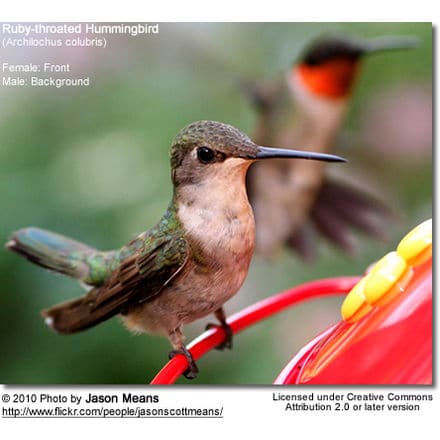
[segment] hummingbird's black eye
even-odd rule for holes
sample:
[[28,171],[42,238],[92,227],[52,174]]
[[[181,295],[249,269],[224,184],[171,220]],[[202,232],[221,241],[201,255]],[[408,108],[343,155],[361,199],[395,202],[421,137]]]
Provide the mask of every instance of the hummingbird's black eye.
[[215,152],[211,148],[204,146],[203,147],[199,147],[197,150],[197,157],[199,161],[205,164],[212,163],[215,159]]

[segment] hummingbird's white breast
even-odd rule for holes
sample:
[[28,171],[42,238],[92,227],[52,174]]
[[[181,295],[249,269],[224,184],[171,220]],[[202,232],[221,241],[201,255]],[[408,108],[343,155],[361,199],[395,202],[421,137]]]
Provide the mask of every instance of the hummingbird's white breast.
[[189,185],[181,190],[178,201],[178,215],[185,230],[191,238],[197,241],[207,255],[224,264],[235,258],[252,252],[255,230],[253,214],[248,199],[245,184],[245,177],[250,161],[237,158],[229,158],[225,162],[214,165],[209,177],[194,185]]

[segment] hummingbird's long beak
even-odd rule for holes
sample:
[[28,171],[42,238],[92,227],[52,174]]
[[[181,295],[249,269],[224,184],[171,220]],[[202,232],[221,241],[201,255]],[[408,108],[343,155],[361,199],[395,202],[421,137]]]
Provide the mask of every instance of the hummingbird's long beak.
[[385,36],[381,37],[377,37],[364,42],[363,45],[363,53],[373,53],[392,50],[411,49],[420,46],[420,39],[416,37],[410,36]]
[[258,146],[258,151],[256,155],[256,159],[281,158],[296,158],[303,159],[324,161],[331,162],[347,162],[347,160],[339,156],[329,154],[310,152],[306,151],[296,150],[277,148]]

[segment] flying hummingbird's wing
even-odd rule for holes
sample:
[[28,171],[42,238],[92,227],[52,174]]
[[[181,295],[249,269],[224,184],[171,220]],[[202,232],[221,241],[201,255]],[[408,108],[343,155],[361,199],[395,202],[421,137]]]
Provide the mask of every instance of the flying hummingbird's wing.
[[286,104],[286,98],[288,95],[287,85],[284,77],[280,75],[268,81],[258,81],[244,80],[240,81],[240,89],[242,94],[252,107],[256,114],[256,120],[254,133],[252,139],[258,144],[269,146],[273,128],[273,120],[277,115],[282,107]]
[[93,289],[84,297],[52,307],[42,313],[49,325],[60,333],[72,333],[89,328],[117,314],[125,312],[135,305],[151,299],[160,293],[183,268],[188,260],[188,245],[183,236],[165,234],[153,237],[147,237],[145,243],[136,252],[124,259],[109,278],[104,285]]
[[240,81],[240,89],[243,95],[250,103],[258,113],[265,113],[270,112],[272,108],[280,97],[282,89],[282,84],[279,78],[270,82],[257,82],[249,80],[244,80]]
[[[352,253],[354,249],[352,230],[357,230],[372,238],[385,241],[389,237],[384,228],[398,218],[395,212],[384,202],[367,191],[341,181],[327,177],[323,184],[311,209],[308,225],[312,225],[320,234],[338,247],[348,253]],[[313,259],[315,243],[307,239],[307,227],[299,228],[288,244],[307,260]]]

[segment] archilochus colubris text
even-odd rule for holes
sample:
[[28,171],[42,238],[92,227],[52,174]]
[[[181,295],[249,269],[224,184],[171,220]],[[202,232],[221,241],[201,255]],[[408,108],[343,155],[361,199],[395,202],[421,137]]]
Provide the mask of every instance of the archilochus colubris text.
[[189,367],[186,377],[195,377],[198,370],[190,353],[185,347],[182,326],[214,312],[227,336],[224,346],[231,346],[231,335],[222,306],[232,296],[238,291],[246,276],[254,248],[254,218],[246,193],[245,179],[248,168],[255,160],[273,158],[297,158],[327,161],[345,161],[338,156],[294,150],[263,147],[256,144],[234,127],[214,121],[201,121],[190,124],[177,135],[171,147],[171,172],[174,189],[172,199],[166,212],[157,224],[118,250],[103,252],[55,233],[32,227],[19,230],[13,234],[6,246],[34,263],[77,279],[92,288],[85,296],[57,305],[42,312],[47,324],[59,333],[74,333],[91,327],[116,315],[120,315],[129,329],[138,332],[160,333],[168,337],[173,347],[172,354],[181,353],[187,358]]
[[[410,37],[381,37],[365,40],[335,36],[325,36],[313,42],[296,63],[278,80],[257,86],[245,84],[245,90],[257,109],[257,124],[254,138],[256,143],[264,145],[276,145],[288,148],[292,145],[305,145],[309,150],[323,153],[331,150],[349,104],[352,90],[362,58],[367,55],[384,51],[415,47],[417,41]],[[316,162],[303,163],[279,161],[257,163],[248,173],[248,183],[250,199],[255,214],[257,251],[269,256],[284,245],[295,249],[307,259],[314,255],[311,225],[320,233],[346,251],[351,251],[350,228],[354,227],[372,236],[381,237],[382,233],[379,225],[392,214],[390,210],[367,192],[330,178],[326,177],[324,164]]]

